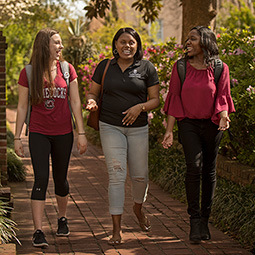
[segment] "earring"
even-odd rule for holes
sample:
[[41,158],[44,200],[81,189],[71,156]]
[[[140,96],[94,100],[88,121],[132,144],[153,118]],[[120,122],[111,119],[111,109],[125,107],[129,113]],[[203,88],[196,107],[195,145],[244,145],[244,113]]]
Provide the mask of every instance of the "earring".
[[118,52],[116,48],[113,50],[113,54],[115,55],[118,55]]

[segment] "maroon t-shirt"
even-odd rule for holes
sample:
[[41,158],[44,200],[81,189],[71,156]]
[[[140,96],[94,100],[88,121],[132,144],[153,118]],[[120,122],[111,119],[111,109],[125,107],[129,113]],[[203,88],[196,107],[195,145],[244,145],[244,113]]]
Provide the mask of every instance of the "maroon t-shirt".
[[216,87],[214,80],[214,72],[211,67],[201,70],[195,69],[187,60],[186,73],[186,77],[182,87],[177,71],[177,64],[175,63],[173,67],[169,88],[169,90],[164,107],[164,112],[168,115],[174,116],[177,120],[181,120],[185,118],[196,119],[211,119],[218,126],[220,119],[219,113],[226,110],[229,114],[235,111],[230,92],[230,86],[229,69],[227,65],[223,62],[223,71]]
[[[55,80],[54,79],[55,87],[54,92],[52,97],[49,96],[49,89],[46,87],[47,83],[45,80],[45,86],[43,92],[44,100],[43,98],[43,103],[36,105],[32,106],[32,109],[30,118],[29,131],[39,133],[46,135],[63,135],[71,132],[72,130],[71,115],[68,103],[68,99],[67,97],[68,93],[67,89],[67,85],[60,68],[60,64],[61,63],[57,62],[57,74]],[[28,87],[28,80],[26,74],[25,68],[21,71],[18,83],[22,86]],[[73,66],[69,63],[70,82],[77,78],[76,72]]]

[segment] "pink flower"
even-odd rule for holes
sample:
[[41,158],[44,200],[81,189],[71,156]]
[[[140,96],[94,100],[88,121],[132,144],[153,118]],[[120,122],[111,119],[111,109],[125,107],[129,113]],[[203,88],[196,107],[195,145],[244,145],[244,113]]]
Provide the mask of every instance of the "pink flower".
[[233,86],[237,85],[238,84],[238,80],[233,78],[232,80],[231,78],[231,82]]
[[148,113],[148,122],[150,123],[154,116],[152,112]]
[[247,53],[246,52],[239,48],[237,49],[232,53],[235,55],[239,55]]
[[169,58],[173,58],[175,54],[175,52],[173,51],[171,51],[167,53],[167,55]]

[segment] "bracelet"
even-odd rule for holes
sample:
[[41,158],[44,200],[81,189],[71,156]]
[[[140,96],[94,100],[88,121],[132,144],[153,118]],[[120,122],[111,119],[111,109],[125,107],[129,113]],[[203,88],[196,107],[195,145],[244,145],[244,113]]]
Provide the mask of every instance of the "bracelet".
[[21,138],[16,138],[18,137],[15,138],[14,136],[14,140],[21,140]]
[[78,133],[78,135],[85,135],[85,131],[84,133]]

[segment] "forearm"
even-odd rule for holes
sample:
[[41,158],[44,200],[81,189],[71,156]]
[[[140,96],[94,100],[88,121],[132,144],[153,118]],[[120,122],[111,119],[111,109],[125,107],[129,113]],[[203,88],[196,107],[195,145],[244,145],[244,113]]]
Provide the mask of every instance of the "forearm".
[[27,106],[24,107],[18,106],[17,111],[16,119],[15,134],[15,138],[19,138],[21,134],[24,123],[26,118],[27,110]]
[[228,111],[223,111],[219,113],[220,117],[223,118],[228,117]]
[[173,132],[175,122],[176,118],[170,115],[168,115],[167,118],[167,123],[166,132]]
[[142,111],[147,111],[147,112],[152,110],[158,107],[160,103],[160,100],[157,98],[151,98],[153,99],[149,99],[147,102],[143,103],[140,104],[141,109],[143,108],[144,110]]

